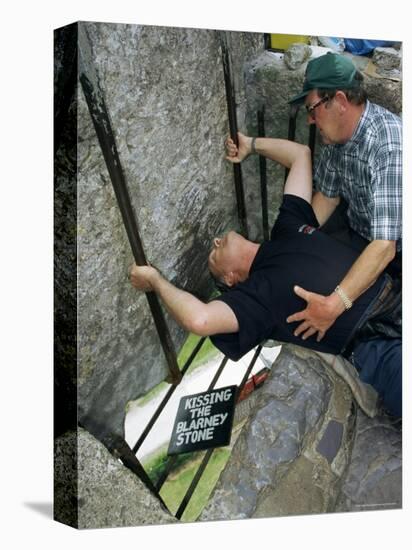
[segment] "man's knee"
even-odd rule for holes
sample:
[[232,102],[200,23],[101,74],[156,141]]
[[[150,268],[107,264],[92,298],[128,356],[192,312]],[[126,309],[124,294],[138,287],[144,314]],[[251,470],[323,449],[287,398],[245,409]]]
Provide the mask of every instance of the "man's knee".
[[359,343],[353,351],[354,363],[358,371],[361,380],[373,386],[381,397],[385,408],[392,414],[396,416],[402,416],[402,341],[399,339],[377,339]]

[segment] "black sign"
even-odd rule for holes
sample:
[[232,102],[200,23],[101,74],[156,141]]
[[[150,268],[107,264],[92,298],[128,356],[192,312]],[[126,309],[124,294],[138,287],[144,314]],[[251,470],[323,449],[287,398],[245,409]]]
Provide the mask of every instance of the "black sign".
[[230,442],[237,386],[229,386],[206,392],[187,396],[181,398],[167,454],[172,455],[228,445]]

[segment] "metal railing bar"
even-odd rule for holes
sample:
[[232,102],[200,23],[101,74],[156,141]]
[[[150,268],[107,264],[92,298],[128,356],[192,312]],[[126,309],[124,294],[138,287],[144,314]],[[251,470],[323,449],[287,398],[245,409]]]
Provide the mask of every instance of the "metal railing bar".
[[[269,240],[268,208],[267,185],[267,181],[266,158],[259,154],[260,182],[261,197],[262,215],[262,220],[263,236],[265,240]],[[257,112],[258,130],[258,135],[265,138],[265,127],[264,120],[265,110],[264,106]]]
[[[222,53],[222,58],[226,96],[227,101],[230,135],[233,141],[238,145],[238,129],[236,111],[235,89],[234,87],[229,50],[227,42],[227,31],[217,31]],[[247,216],[246,211],[244,190],[242,180],[241,164],[233,164],[235,188],[237,206],[240,231],[245,238],[248,238]]]
[[[166,464],[165,469],[162,475],[159,479],[156,485],[157,490],[161,491],[160,490],[162,486],[165,482],[169,474],[175,463],[177,458],[176,456],[171,456],[168,460]],[[226,355],[222,360],[207,390],[208,392],[213,388],[221,374],[225,366],[229,359]]]
[[[143,443],[158,418],[170,399],[177,387],[172,385],[169,389],[153,415],[149,422],[136,443],[133,447],[133,451],[135,454]],[[206,340],[206,337],[202,337],[198,342],[185,363],[181,371],[182,377],[183,377],[193,361],[202,346]]]
[[[190,500],[211,457],[215,449],[213,448],[207,451],[184,497],[175,516],[175,517],[180,520]],[[258,346],[244,375],[240,385],[238,388],[238,394],[239,396],[262,350],[262,346]],[[226,356],[218,371],[215,376],[213,383],[209,389],[212,389],[228,359]]]
[[[289,118],[288,135],[288,140],[293,141],[295,141],[296,127],[297,116],[300,107],[299,103],[295,105],[291,105],[290,108]],[[284,180],[286,181],[289,171],[286,167],[285,172],[285,176]]]
[[[130,244],[136,263],[140,265],[146,265],[147,263],[130,198],[125,177],[118,152],[108,111],[105,102],[103,92],[100,86],[97,73],[92,61],[91,48],[86,32],[81,24],[78,28],[79,36],[79,68],[80,80],[99,143],[104,157]],[[148,292],[146,295],[160,341],[171,374],[171,383],[178,384],[182,378],[177,362],[173,344],[158,298],[154,292]]]
[[224,368],[229,359],[226,355],[222,360],[207,390],[208,391],[212,390],[214,387]]
[[315,124],[311,124],[309,130],[309,145],[311,152],[312,160],[313,162],[315,152],[316,136],[316,126]]
[[203,473],[206,468],[213,453],[215,449],[209,449],[206,453],[186,493],[175,515],[176,519],[181,519],[182,516],[194,492]]
[[255,353],[247,369],[239,387],[238,392],[239,396],[241,392],[248,379],[251,372],[262,350],[262,346],[258,346],[255,351]]

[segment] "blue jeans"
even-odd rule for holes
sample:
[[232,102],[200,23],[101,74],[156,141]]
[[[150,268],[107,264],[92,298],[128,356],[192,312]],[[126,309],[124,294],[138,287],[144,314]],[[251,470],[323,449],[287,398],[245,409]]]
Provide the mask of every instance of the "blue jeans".
[[378,339],[357,343],[353,350],[352,360],[355,367],[358,371],[361,380],[373,386],[381,398],[384,408],[391,414],[398,417],[402,417],[402,340],[397,338],[391,339],[384,339],[380,338]]

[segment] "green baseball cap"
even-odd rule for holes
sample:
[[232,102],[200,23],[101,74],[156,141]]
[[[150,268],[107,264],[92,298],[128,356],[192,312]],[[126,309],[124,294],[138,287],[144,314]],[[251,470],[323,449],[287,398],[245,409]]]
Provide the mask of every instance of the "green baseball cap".
[[312,60],[308,63],[305,75],[305,79],[302,92],[291,99],[288,103],[297,103],[302,102],[308,93],[314,89],[349,89],[359,86],[359,82],[355,77],[357,71],[355,66],[349,57],[330,52]]

